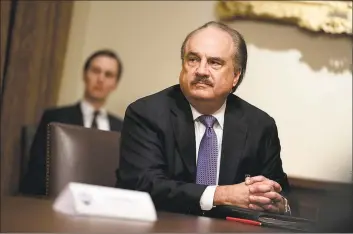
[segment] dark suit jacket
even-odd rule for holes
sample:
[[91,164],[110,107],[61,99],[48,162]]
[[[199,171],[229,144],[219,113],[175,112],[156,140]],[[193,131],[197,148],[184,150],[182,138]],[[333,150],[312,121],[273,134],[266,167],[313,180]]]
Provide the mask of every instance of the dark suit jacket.
[[[117,186],[122,188],[145,191],[149,192],[157,208],[176,212],[199,214],[200,210],[200,198],[207,186],[195,184],[196,178],[196,149],[194,125],[190,105],[180,90],[180,86],[176,85],[153,95],[140,99],[130,105],[126,111],[121,138],[121,145],[120,166],[117,172]],[[289,186],[286,174],[283,172],[280,154],[281,149],[275,122],[269,115],[232,94],[227,99],[225,115],[219,178],[219,185],[228,185],[243,182],[246,174],[254,175],[262,175],[280,183],[284,191],[288,191]]]
[[[35,137],[31,147],[30,154],[30,158],[28,166],[28,171],[23,179],[20,184],[20,192],[26,194],[41,195],[45,195],[45,166],[46,150],[47,146],[46,142],[47,128],[48,124],[52,122],[56,122],[75,125],[84,126],[83,121],[83,116],[81,111],[80,104],[76,104],[76,105],[52,109],[46,110],[42,116],[40,123],[37,129]],[[121,131],[122,127],[122,120],[119,119],[108,113],[108,118],[110,123],[110,127],[111,131]]]

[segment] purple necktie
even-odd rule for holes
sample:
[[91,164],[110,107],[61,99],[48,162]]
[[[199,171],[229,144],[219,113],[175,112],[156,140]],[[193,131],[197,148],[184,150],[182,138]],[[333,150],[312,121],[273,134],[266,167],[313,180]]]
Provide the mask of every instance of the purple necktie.
[[206,185],[216,185],[217,173],[217,166],[218,150],[217,137],[215,132],[213,128],[214,123],[216,122],[216,118],[212,116],[208,115],[203,115],[199,117],[200,122],[205,125],[206,129],[201,141],[198,154],[197,165],[197,172],[196,183]]

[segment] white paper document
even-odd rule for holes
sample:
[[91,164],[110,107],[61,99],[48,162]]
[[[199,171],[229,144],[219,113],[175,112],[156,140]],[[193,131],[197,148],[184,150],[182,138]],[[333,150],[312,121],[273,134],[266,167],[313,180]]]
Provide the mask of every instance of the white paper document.
[[91,216],[128,219],[147,221],[157,221],[157,216],[156,211],[152,200],[149,194],[145,192],[121,189],[101,186],[70,182],[54,201],[53,209],[58,212],[71,215]]

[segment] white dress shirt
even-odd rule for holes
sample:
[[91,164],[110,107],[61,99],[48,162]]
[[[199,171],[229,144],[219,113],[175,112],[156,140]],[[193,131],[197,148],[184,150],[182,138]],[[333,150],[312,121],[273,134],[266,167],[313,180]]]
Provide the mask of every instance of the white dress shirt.
[[[218,147],[217,173],[217,177],[216,182],[218,185],[219,171],[220,167],[220,163],[222,144],[223,130],[224,122],[224,118],[226,106],[226,101],[220,109],[211,115],[217,119],[213,127],[217,137]],[[197,164],[198,153],[201,140],[205,132],[206,128],[197,118],[202,115],[190,104],[193,117],[195,130],[196,150],[196,162]],[[200,206],[202,210],[211,210],[213,206],[213,201],[215,192],[217,185],[208,186],[205,190],[201,197],[200,202]]]
[[[88,102],[86,100],[82,100],[80,103],[81,110],[83,117],[83,119],[84,127],[89,128],[91,128],[92,120],[93,122],[95,108]],[[103,108],[102,107],[99,111],[99,113],[96,118],[97,126],[98,129],[103,130],[109,131],[110,129],[110,125],[107,111]]]

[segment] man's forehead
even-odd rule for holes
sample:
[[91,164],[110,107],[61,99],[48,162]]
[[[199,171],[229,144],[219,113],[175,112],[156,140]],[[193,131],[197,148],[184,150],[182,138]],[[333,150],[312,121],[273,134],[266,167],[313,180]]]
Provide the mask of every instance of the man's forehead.
[[108,68],[111,69],[115,70],[117,69],[117,65],[119,65],[117,61],[113,58],[112,58],[105,56],[99,56],[95,58],[91,61],[91,66],[98,67]]
[[209,56],[223,57],[232,54],[234,48],[232,39],[230,35],[222,30],[214,27],[210,27],[201,30],[192,35],[188,41],[185,48],[185,53],[193,52],[199,54],[205,54],[205,53]]

